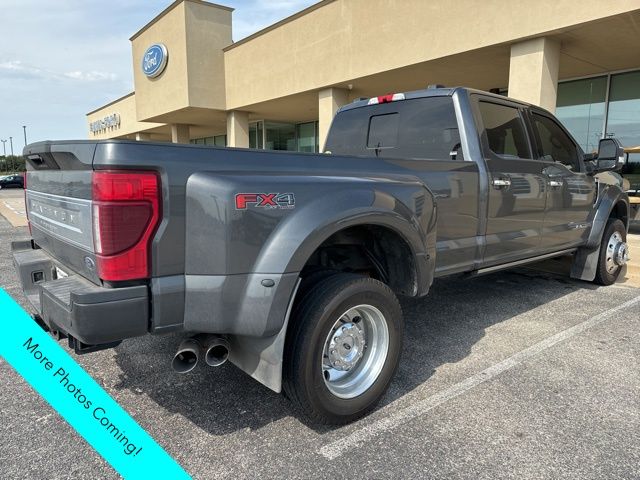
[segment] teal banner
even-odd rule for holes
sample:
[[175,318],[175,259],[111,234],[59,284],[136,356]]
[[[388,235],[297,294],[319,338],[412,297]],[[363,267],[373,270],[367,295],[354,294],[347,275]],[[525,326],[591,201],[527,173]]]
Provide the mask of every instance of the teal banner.
[[[121,475],[127,479],[169,478],[175,480],[191,478],[93,379],[56,341],[41,329],[35,322],[7,293],[0,289],[0,317],[2,321],[2,334],[0,338],[0,355]],[[84,453],[79,450],[78,457]]]

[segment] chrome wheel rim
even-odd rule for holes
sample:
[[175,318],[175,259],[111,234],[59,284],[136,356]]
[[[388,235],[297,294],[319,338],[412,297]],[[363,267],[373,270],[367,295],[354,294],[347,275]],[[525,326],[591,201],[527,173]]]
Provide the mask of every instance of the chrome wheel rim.
[[322,359],[322,372],[325,384],[330,392],[337,397],[344,399],[354,398],[362,394],[374,384],[383,369],[389,349],[389,331],[386,319],[379,309],[371,305],[360,305],[351,308],[339,317],[330,330],[325,340]]
[[621,234],[622,233],[616,231],[611,236],[607,244],[606,253],[606,269],[609,274],[613,274],[618,269],[625,265],[628,260],[628,247]]

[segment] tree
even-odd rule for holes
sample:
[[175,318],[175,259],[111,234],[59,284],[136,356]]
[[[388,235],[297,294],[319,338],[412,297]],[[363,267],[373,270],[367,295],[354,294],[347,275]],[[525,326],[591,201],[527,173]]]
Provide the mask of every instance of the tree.
[[8,155],[6,156],[0,156],[0,172],[9,173],[13,173],[22,172],[26,170],[25,158],[21,156]]

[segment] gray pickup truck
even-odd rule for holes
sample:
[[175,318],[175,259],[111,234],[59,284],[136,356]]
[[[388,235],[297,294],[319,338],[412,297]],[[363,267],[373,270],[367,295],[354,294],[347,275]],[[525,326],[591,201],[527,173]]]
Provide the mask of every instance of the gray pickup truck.
[[284,391],[293,403],[315,422],[340,425],[367,414],[387,390],[399,362],[403,332],[402,312],[397,296],[426,296],[434,279],[449,275],[478,275],[562,255],[573,255],[571,277],[604,285],[614,283],[627,259],[626,235],[629,221],[629,202],[614,171],[624,162],[624,151],[615,139],[601,140],[598,155],[586,155],[558,121],[543,109],[503,97],[465,88],[438,88],[361,100],[341,108],[333,122],[323,155],[122,141],[41,142],[24,147],[28,163],[26,201],[32,239],[12,244],[14,259],[25,293],[34,307],[34,319],[80,354],[114,346],[127,337],[183,331],[184,338],[171,362],[176,372],[188,372],[201,360],[213,367],[228,360],[273,391]]

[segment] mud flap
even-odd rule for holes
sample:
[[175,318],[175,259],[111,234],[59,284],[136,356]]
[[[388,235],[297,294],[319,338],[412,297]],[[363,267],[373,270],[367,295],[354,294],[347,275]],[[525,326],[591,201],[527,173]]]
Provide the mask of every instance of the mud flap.
[[598,265],[600,250],[600,246],[593,249],[581,248],[576,252],[571,269],[571,278],[592,282],[595,278]]

